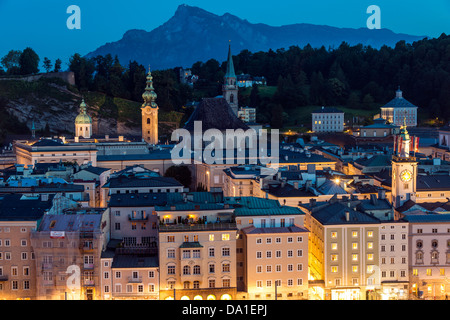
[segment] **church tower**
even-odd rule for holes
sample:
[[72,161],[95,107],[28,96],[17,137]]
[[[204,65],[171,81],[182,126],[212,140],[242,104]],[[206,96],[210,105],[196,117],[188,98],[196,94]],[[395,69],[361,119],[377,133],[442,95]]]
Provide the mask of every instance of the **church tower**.
[[91,137],[92,133],[92,121],[91,117],[87,114],[86,107],[86,105],[83,98],[82,101],[80,105],[80,112],[76,118],[75,121],[75,136],[78,137],[82,136],[81,137],[89,139]]
[[414,137],[410,137],[406,127],[406,120],[401,128],[400,133],[394,137],[394,153],[392,157],[392,201],[394,208],[396,208],[402,205],[409,200],[415,201],[417,177],[417,165],[416,158],[410,155],[410,151],[417,151],[418,147],[418,140]]
[[236,116],[238,115],[238,92],[237,79],[235,73],[233,61],[231,53],[231,45],[229,45],[226,73],[224,77],[224,84],[222,89],[223,91],[223,96],[229,105]]
[[158,144],[158,112],[159,108],[155,101],[158,95],[154,92],[152,77],[149,67],[149,71],[147,77],[146,87],[144,92],[142,95],[144,102],[141,107],[142,113],[142,139],[146,142],[150,144]]

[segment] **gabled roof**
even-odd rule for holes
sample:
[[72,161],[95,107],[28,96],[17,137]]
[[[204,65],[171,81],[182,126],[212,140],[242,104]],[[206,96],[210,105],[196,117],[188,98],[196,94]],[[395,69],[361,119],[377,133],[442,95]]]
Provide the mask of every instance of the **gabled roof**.
[[112,178],[102,187],[107,188],[115,188],[146,187],[159,187],[163,188],[176,187],[183,187],[183,185],[179,182],[173,178],[169,177],[156,177],[142,178],[123,176]]
[[151,207],[159,205],[161,206],[166,204],[168,199],[168,193],[130,193],[126,194],[111,194],[109,202],[109,207]]
[[339,185],[332,181],[327,179],[320,187],[319,187],[315,189],[321,193],[321,194],[326,195],[343,194],[347,194],[347,192]]
[[83,231],[90,230],[99,232],[101,227],[101,223],[103,215],[101,213],[97,214],[57,214],[45,215],[39,227],[39,231],[64,231],[68,232],[79,231]]
[[234,206],[235,210],[234,211],[235,216],[256,216],[279,215],[304,215],[303,211],[296,207],[284,206],[281,205],[278,200],[269,199],[253,197],[226,197],[224,202]]
[[223,98],[204,98],[193,112],[183,128],[193,133],[194,129],[194,121],[201,121],[202,129],[203,132],[209,129],[217,129],[224,132],[227,129],[232,129],[234,130],[239,129],[248,130],[249,128],[243,121],[236,116],[225,99]]
[[[319,221],[322,225],[330,225],[353,224],[363,224],[380,223],[380,220],[368,214],[359,211],[349,207],[344,204],[339,202],[336,202],[323,207],[312,213],[312,217]],[[347,210],[349,213],[349,221],[346,220],[346,214]]]
[[332,107],[324,107],[324,106],[320,108],[313,111],[312,113],[344,113],[344,112],[336,108]]
[[158,257],[156,256],[137,255],[123,254],[118,254],[114,256],[111,268],[145,268],[158,267],[159,265]]
[[307,229],[299,227],[294,225],[295,226],[283,227],[277,227],[261,228],[257,228],[253,226],[250,226],[242,229],[242,231],[246,234],[273,234],[288,233],[292,233],[309,232]]
[[418,175],[417,177],[417,181],[416,186],[417,191],[423,191],[444,190],[448,190],[450,187],[450,176],[448,175],[430,175],[426,176],[422,175]]
[[396,97],[390,101],[385,105],[382,107],[380,108],[417,108],[417,106],[416,106],[407,100],[402,97],[402,92],[399,88],[396,92]]
[[45,212],[51,209],[53,205],[53,201],[54,195],[49,195],[48,200],[42,201],[40,196],[34,197],[27,197],[20,194],[9,194],[5,195],[0,195],[0,221],[30,221],[37,220],[41,219]]
[[279,198],[290,197],[316,197],[316,195],[310,191],[305,190],[305,188],[295,188],[293,185],[289,184],[285,184],[284,186],[278,185],[269,185],[267,192],[268,193]]

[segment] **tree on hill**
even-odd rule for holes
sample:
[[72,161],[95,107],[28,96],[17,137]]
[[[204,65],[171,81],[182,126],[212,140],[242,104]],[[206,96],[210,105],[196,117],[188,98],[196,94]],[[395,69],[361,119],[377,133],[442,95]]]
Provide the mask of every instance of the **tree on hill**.
[[40,59],[36,52],[31,48],[27,47],[28,48],[24,49],[19,58],[19,60],[20,74],[25,75],[31,74],[35,74],[39,72],[39,63]]
[[46,57],[44,57],[43,61],[44,69],[45,69],[47,73],[49,73],[52,67],[52,65],[51,60]]
[[53,72],[59,72],[61,70],[61,66],[62,62],[59,58],[55,60],[54,68]]
[[3,65],[6,70],[5,71],[8,75],[12,75],[19,74],[20,72],[20,68],[19,59],[22,53],[22,51],[18,50],[10,50],[1,60],[1,64]]

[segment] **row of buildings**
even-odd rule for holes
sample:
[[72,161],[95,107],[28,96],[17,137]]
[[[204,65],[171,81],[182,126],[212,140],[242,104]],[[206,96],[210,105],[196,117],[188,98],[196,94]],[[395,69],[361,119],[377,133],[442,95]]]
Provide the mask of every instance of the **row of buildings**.
[[[417,126],[417,113],[418,107],[407,100],[403,97],[403,92],[398,88],[395,98],[380,108],[380,117],[376,119],[373,124],[361,127],[358,133],[360,137],[385,137],[395,133],[396,129],[405,124],[409,127],[413,127]],[[316,133],[333,132],[343,132],[345,127],[344,112],[335,107],[323,107],[312,112],[312,131]]]
[[[192,180],[188,186],[165,174],[175,165],[171,156],[172,146],[158,144],[158,108],[151,75],[149,70],[142,106],[142,138],[135,140],[124,137],[93,137],[86,105],[82,101],[79,115],[75,121],[76,137],[31,138],[14,142],[15,164],[2,170],[0,185],[0,299],[101,300],[141,299],[146,300],[263,300],[276,299],[291,300],[314,299],[334,300],[365,299],[446,299],[450,289],[447,277],[450,271],[450,213],[449,208],[450,176],[445,158],[446,146],[445,133],[440,138],[439,151],[443,159],[426,159],[417,154],[404,117],[393,144],[362,149],[358,146],[346,150],[337,145],[316,140],[306,143],[280,144],[278,158],[269,166],[226,161],[222,164],[200,161],[187,164]],[[229,51],[222,97],[202,99],[183,128],[191,132],[196,121],[202,121],[202,130],[251,129],[238,115],[237,80]]]

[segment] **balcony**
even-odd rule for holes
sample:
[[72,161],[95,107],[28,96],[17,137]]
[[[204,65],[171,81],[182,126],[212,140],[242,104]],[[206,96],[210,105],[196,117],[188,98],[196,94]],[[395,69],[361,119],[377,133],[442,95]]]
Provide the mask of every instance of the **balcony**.
[[0,281],[8,281],[8,275],[0,275]]
[[136,277],[131,276],[129,277],[128,278],[128,283],[142,283],[142,276]]
[[94,269],[94,264],[92,263],[84,263],[83,266],[84,269]]
[[204,224],[200,223],[190,223],[184,224],[180,223],[170,224],[163,224],[159,225],[159,232],[181,232],[198,231],[233,230],[237,230],[236,223],[232,222],[216,222],[214,223],[208,223]]
[[93,286],[95,285],[95,281],[91,279],[84,279],[83,281],[83,285],[86,286]]
[[137,213],[133,214],[129,214],[128,217],[129,221],[137,222],[141,221],[142,222],[148,221],[148,214],[142,213]]

